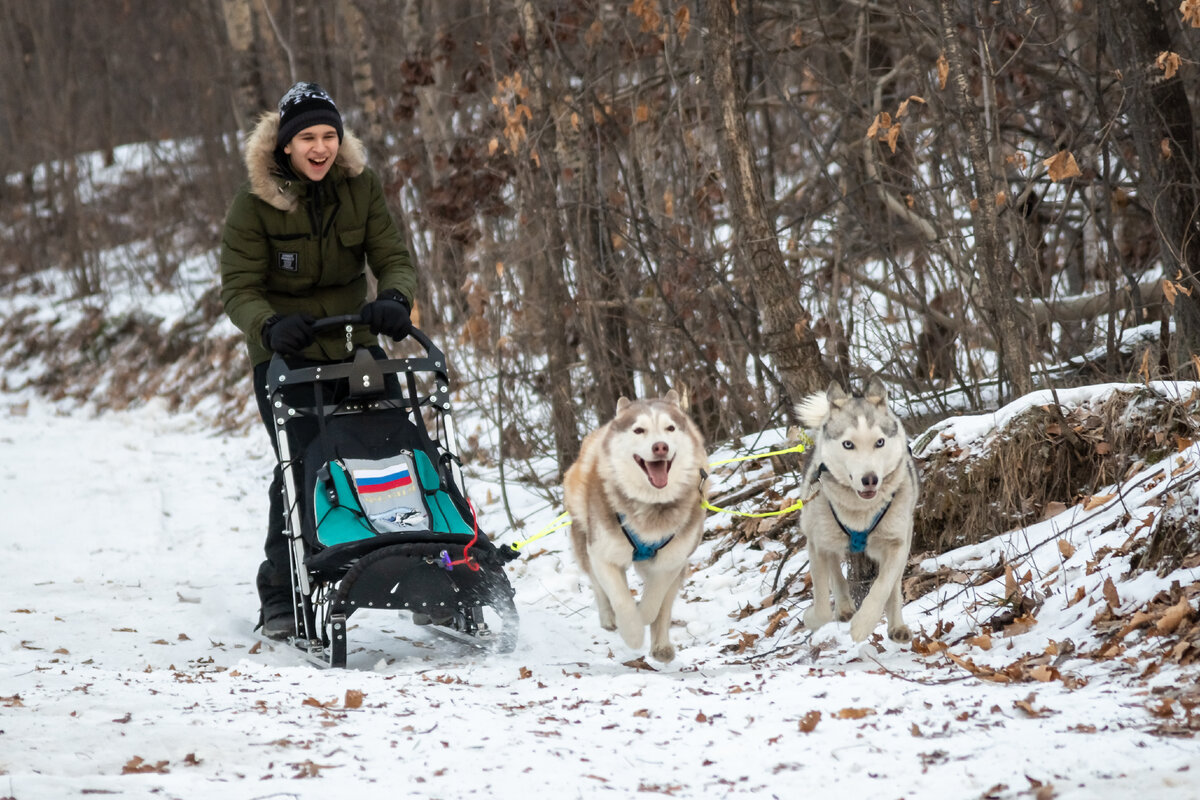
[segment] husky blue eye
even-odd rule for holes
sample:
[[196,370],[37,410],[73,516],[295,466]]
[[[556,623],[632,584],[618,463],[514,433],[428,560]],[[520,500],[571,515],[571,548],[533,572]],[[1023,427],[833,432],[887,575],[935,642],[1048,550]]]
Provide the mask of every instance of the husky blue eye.
[[880,438],[876,441],[875,446],[877,448],[881,448],[885,446],[885,438]]
[[854,450],[854,443],[849,440],[844,440],[842,443],[844,449],[850,450]]

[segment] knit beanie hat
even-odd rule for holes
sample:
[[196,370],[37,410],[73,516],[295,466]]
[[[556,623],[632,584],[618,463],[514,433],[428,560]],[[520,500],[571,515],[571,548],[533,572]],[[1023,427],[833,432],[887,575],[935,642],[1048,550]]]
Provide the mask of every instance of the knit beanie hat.
[[325,124],[335,127],[340,143],[344,134],[342,118],[334,102],[321,86],[315,83],[307,82],[299,82],[292,86],[280,100],[278,106],[280,117],[277,138],[277,148],[281,148],[290,142],[293,137],[301,131],[314,125]]

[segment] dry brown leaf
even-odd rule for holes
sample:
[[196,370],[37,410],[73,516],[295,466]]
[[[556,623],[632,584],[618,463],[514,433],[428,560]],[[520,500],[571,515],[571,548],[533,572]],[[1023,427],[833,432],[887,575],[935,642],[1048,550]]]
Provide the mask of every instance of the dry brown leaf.
[[291,764],[289,765],[298,771],[291,778],[298,779],[315,778],[320,776],[320,771],[324,769],[330,769],[337,765],[320,765],[310,760],[304,762]]
[[135,756],[122,767],[122,774],[130,774],[151,773],[165,774],[170,771],[166,768],[169,762],[164,760],[151,764],[145,761],[139,756]]
[[1013,571],[1011,565],[1005,565],[1005,597],[1010,600],[1017,598],[1020,594],[1020,590]]
[[336,700],[334,700],[323,702],[311,696],[305,699],[302,703],[302,705],[316,707],[326,709],[336,705]]
[[1055,182],[1063,181],[1075,177],[1080,177],[1082,173],[1072,153],[1064,150],[1051,157],[1043,160],[1043,165],[1047,167],[1050,179]]
[[774,635],[787,619],[788,613],[786,609],[781,607],[769,618],[767,627],[764,632],[764,637],[770,637]]
[[836,712],[832,715],[838,719],[861,719],[876,713],[873,709],[867,708],[861,708],[847,707]]
[[1170,80],[1176,74],[1181,64],[1181,59],[1178,54],[1168,51],[1163,51],[1157,57],[1155,63],[1158,68],[1163,71],[1163,79]]
[[986,651],[991,649],[992,645],[992,641],[991,636],[984,634],[967,639],[967,644],[974,646]]
[[948,61],[944,53],[940,53],[936,63],[936,68],[938,79],[938,86],[939,90],[944,90],[947,84],[949,69]]
[[901,132],[901,126],[898,121],[889,128],[886,140],[891,153],[895,154],[897,147],[898,139]]
[[1060,553],[1064,559],[1069,559],[1075,554],[1075,548],[1070,542],[1064,539],[1059,539],[1057,545]]
[[1181,623],[1190,617],[1192,609],[1187,597],[1181,597],[1178,603],[1170,607],[1156,623],[1156,630],[1158,634],[1162,635],[1173,633]]
[[1120,598],[1114,583],[1111,577],[1106,577],[1103,587],[1103,593],[1110,609],[1115,613],[1118,609],[1120,605]]
[[523,680],[532,677],[532,672],[526,667],[522,666],[519,670],[519,679]]
[[1053,712],[1046,708],[1038,708],[1033,705],[1036,695],[1032,693],[1024,700],[1014,701],[1014,706],[1025,713],[1032,718],[1039,718]]
[[1158,705],[1149,707],[1147,709],[1151,715],[1160,718],[1174,718],[1173,699],[1169,697],[1164,697]]
[[1200,0],[1182,0],[1179,7],[1179,11],[1183,22],[1194,28],[1200,27]]
[[1093,495],[1086,498],[1084,502],[1084,510],[1089,511],[1094,509],[1103,505],[1116,496],[1112,493],[1104,495]]
[[346,691],[343,703],[343,707],[347,709],[356,709],[361,708],[364,699],[364,695],[363,691],[351,689]]
[[1028,674],[1035,680],[1041,682],[1048,682],[1056,680],[1060,677],[1058,670],[1052,667],[1045,665],[1037,665],[1029,669]]
[[646,661],[644,656],[629,661],[623,662],[623,665],[638,670],[643,670],[657,672],[655,668]]
[[1174,304],[1180,288],[1179,284],[1167,279],[1163,279],[1162,286],[1164,296],[1168,303],[1173,306]]
[[1067,510],[1066,504],[1061,501],[1051,501],[1045,504],[1042,514],[1042,521],[1049,519]]
[[820,711],[814,711],[806,712],[799,722],[799,730],[804,733],[809,733],[813,731],[819,722],[822,715]]

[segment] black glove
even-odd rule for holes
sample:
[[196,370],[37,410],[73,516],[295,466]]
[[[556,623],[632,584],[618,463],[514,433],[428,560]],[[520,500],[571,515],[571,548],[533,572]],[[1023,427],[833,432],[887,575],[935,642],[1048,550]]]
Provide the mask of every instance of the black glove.
[[306,313],[297,313],[281,317],[275,316],[267,320],[262,329],[262,340],[270,350],[286,355],[297,355],[315,340],[315,336],[312,325],[316,318]]
[[408,336],[412,329],[409,306],[405,297],[397,290],[391,289],[386,291],[376,300],[365,305],[360,312],[361,319],[375,335],[383,334],[398,341]]

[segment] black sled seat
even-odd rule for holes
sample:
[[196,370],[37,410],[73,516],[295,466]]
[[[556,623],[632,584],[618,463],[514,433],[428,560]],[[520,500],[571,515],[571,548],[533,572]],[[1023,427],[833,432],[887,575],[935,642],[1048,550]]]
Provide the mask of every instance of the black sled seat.
[[[445,356],[421,331],[412,336],[426,351],[424,358],[380,359],[362,347],[343,363],[293,367],[276,355],[267,372],[288,511],[287,532],[292,541],[292,584],[298,634],[292,643],[323,664],[346,666],[346,620],[358,610],[412,611],[414,620],[480,645],[507,652],[515,646],[517,614],[499,550],[479,528],[463,487],[451,413]],[[357,316],[320,320],[316,327],[344,326],[348,337]]]

